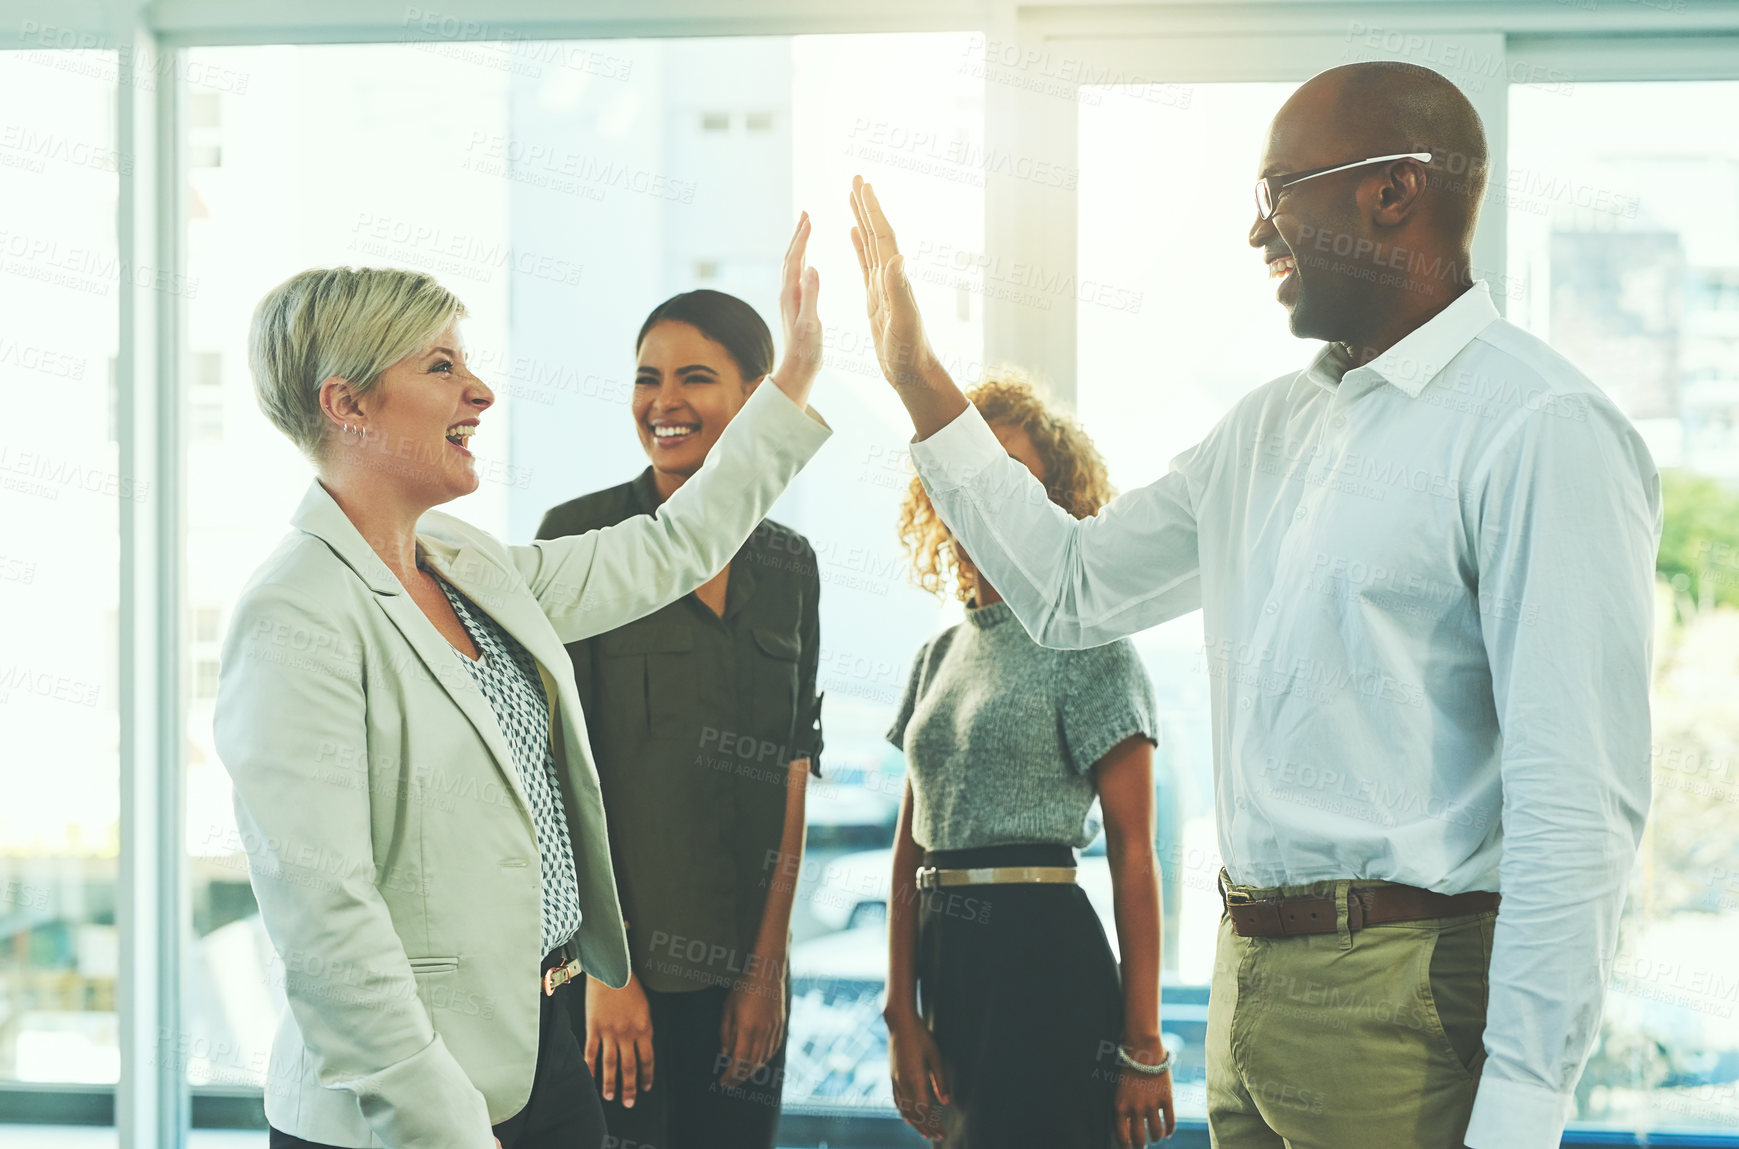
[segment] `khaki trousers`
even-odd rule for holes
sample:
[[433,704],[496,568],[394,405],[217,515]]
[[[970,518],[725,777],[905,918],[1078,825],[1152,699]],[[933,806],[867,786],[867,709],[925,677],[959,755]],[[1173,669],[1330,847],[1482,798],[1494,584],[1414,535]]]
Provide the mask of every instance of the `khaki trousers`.
[[1342,910],[1338,933],[1274,938],[1238,938],[1222,914],[1209,1006],[1206,1091],[1211,1146],[1222,1149],[1461,1149],[1485,1055],[1482,1043],[1495,912],[1347,929],[1345,890],[1383,883],[1347,880],[1268,889],[1230,886],[1257,897],[1337,894]]

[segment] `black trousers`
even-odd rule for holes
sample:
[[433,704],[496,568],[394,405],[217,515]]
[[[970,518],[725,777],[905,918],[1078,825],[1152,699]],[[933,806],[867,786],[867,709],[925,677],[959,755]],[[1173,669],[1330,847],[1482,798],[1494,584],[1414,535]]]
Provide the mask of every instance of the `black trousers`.
[[[633,1108],[624,1107],[619,1099],[600,1100],[613,1149],[774,1149],[780,1111],[787,1043],[782,1041],[771,1060],[740,1087],[728,1090],[718,1084],[728,1065],[719,1040],[728,988],[709,987],[687,992],[645,991],[650,1005],[655,1065],[653,1089],[640,1092]],[[578,1043],[585,1043],[584,998],[577,982],[571,1011]]]
[[[525,1108],[492,1128],[504,1149],[609,1149],[603,1115],[580,1046],[576,1043],[567,1003],[582,1000],[583,977],[541,998],[538,1051],[533,1086]],[[268,1149],[335,1149],[271,1129]],[[561,963],[553,954],[545,959],[542,968],[547,970]]]
[[[1084,890],[1069,884],[957,885],[918,892],[918,987],[920,1007],[951,1080],[951,1103],[941,1110],[945,1149],[1004,1149],[1011,1146],[1043,1146],[1047,1149],[1102,1149],[1111,1144],[1117,1069],[1115,1050],[1124,1026],[1119,971],[1102,926]],[[926,853],[924,865],[942,868],[1075,865],[1073,851],[1064,844],[1022,844]]]

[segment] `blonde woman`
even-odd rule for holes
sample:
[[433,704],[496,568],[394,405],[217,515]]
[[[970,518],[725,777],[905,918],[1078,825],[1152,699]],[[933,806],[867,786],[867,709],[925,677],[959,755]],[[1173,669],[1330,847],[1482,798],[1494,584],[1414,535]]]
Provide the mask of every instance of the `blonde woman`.
[[[893,855],[887,1019],[894,1093],[903,1116],[924,1135],[956,1149],[1040,1144],[1052,1149],[1142,1146],[1175,1128],[1169,1067],[1159,1031],[1160,910],[1154,840],[1152,757],[1155,725],[1151,686],[1128,640],[1076,652],[1038,646],[940,521],[920,480],[913,478],[902,510],[899,533],[920,585],[937,594],[951,581],[967,609],[966,621],[936,636],[916,656],[901,710],[887,737],[905,752],[908,772]],[[966,394],[1009,453],[1043,483],[1050,499],[1080,518],[1091,517],[1111,496],[1105,465],[1075,422],[1047,408],[1029,381],[1004,371]],[[1075,851],[1093,839],[1088,810],[1096,797],[1102,806],[1122,963],[1121,978],[1102,926],[1074,875]]]
[[818,278],[804,267],[807,216],[786,253],[781,296],[786,356],[718,441],[704,468],[657,512],[581,535],[512,547],[433,509],[478,487],[469,443],[494,400],[488,385],[469,371],[457,328],[465,307],[429,276],[397,270],[336,268],[303,272],[268,293],[253,317],[250,358],[261,408],[312,460],[316,474],[283,542],[258,571],[237,604],[223,660],[216,719],[217,746],[234,782],[237,818],[264,924],[281,963],[289,1008],[275,1042],[265,1101],[273,1148],[386,1146],[390,1149],[536,1149],[603,1144],[605,1125],[566,1011],[565,984],[583,973],[620,987],[630,971],[595,769],[564,643],[620,626],[693,590],[722,568],[829,431],[805,406],[819,361]]

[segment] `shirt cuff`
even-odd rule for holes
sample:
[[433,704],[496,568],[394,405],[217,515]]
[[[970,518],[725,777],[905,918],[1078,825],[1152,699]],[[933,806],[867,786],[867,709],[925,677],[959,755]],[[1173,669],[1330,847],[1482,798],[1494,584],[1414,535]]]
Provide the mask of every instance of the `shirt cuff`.
[[[760,399],[762,405],[781,410],[781,418],[795,428],[802,428],[792,433],[813,438],[817,445],[831,436],[832,429],[811,406],[800,407],[769,378],[760,386],[756,387],[744,405],[745,409],[753,405]],[[778,399],[761,399],[762,394],[770,392],[777,395]]]
[[1471,1149],[1558,1149],[1574,1103],[1573,1094],[1564,1094],[1493,1076],[1489,1071],[1482,1075],[1464,1142]]
[[949,490],[964,486],[979,472],[1008,455],[975,407],[969,403],[965,410],[943,427],[925,439],[912,441],[910,448],[915,466],[930,490]]

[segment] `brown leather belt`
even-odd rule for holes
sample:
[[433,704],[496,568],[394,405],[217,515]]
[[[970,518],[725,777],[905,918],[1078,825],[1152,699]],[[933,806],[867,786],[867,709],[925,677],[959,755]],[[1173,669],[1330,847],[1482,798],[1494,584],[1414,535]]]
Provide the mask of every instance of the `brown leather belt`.
[[[1385,885],[1354,888],[1348,891],[1347,920],[1350,931],[1372,925],[1468,915],[1497,909],[1501,896],[1495,892],[1475,891],[1447,895],[1411,886],[1391,883]],[[1338,930],[1338,907],[1333,895],[1253,899],[1227,887],[1222,874],[1220,893],[1234,932],[1240,937],[1263,938],[1334,933]]]

